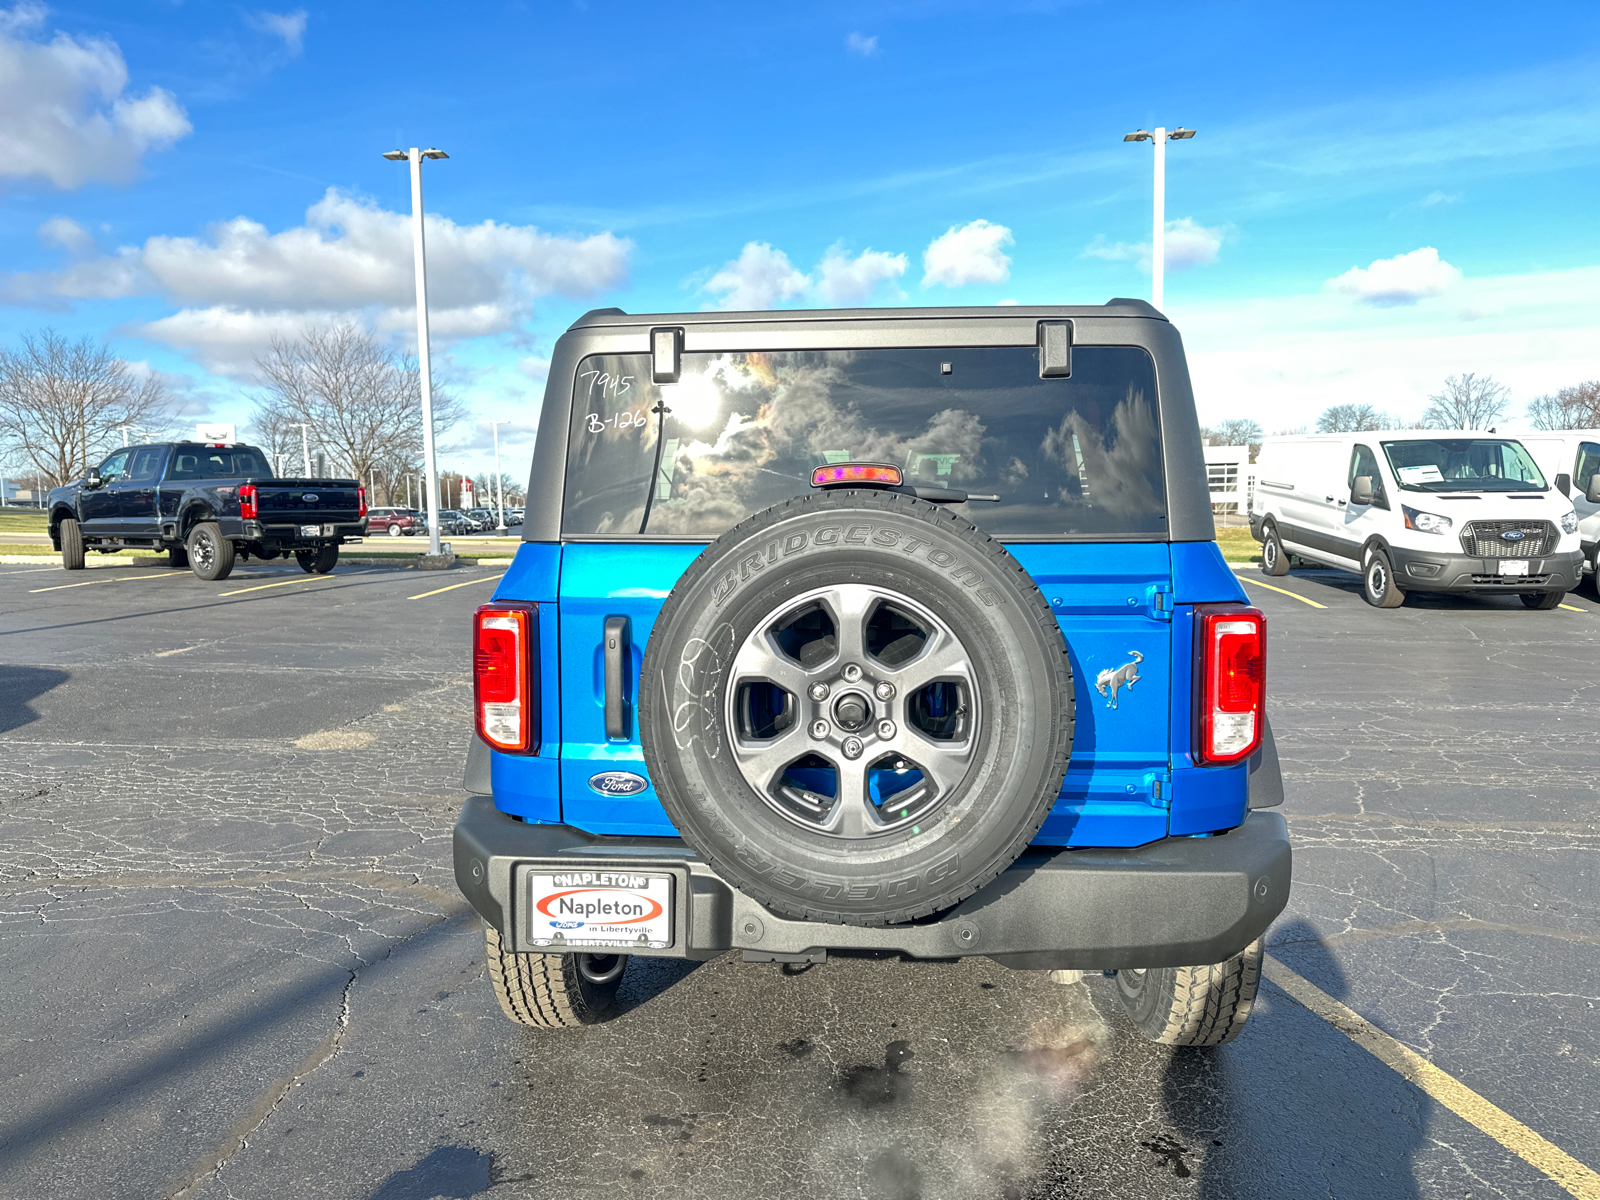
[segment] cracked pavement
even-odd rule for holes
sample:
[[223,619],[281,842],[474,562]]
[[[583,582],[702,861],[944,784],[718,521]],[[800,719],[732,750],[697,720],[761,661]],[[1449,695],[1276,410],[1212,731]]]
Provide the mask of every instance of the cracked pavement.
[[[494,569],[457,572],[485,583],[412,602],[438,576],[350,565],[326,582],[223,599],[193,576],[32,593],[70,576],[0,566],[0,1062],[0,1195],[26,1197],[767,1197],[1493,1197],[1560,1197],[1556,1184],[1426,1096],[1269,983],[1241,1039],[1213,1052],[1175,1052],[1145,1044],[1121,1016],[1109,979],[1062,986],[980,960],[936,964],[843,956],[809,970],[723,958],[699,967],[635,959],[624,984],[625,1013],[607,1025],[553,1034],[519,1029],[502,1018],[484,975],[482,936],[452,881],[448,849],[469,722],[467,613],[490,594]],[[1600,608],[1589,593],[1568,600],[1583,611],[1530,612],[1514,601],[1415,599],[1395,612],[1368,608],[1353,577],[1299,571],[1279,582],[1329,607],[1251,591],[1270,619],[1270,708],[1286,776],[1297,873],[1289,907],[1268,937],[1271,954],[1582,1161],[1598,1167],[1600,803],[1595,784]],[[251,563],[221,590],[295,578],[297,569]]]

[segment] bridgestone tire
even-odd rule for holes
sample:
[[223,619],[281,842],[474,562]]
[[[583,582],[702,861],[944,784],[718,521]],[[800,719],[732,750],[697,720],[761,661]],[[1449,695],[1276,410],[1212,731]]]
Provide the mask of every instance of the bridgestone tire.
[[1527,608],[1537,610],[1553,610],[1561,604],[1565,597],[1566,593],[1561,591],[1551,591],[1540,593],[1520,593],[1520,599]]
[[78,570],[85,569],[85,552],[79,523],[74,518],[64,518],[60,523],[58,531],[62,558],[63,568],[67,570]]
[[187,537],[187,553],[192,571],[198,578],[210,582],[220,581],[227,578],[235,565],[236,555],[233,543],[223,536],[218,525],[214,522],[206,521],[194,526]]
[[1289,555],[1285,550],[1274,524],[1268,523],[1263,532],[1262,553],[1262,572],[1269,576],[1280,577],[1286,575],[1290,568]]
[[[1060,626],[1030,575],[999,543],[953,512],[900,493],[847,489],[812,494],[781,503],[744,521],[704,550],[670,593],[648,639],[638,705],[640,738],[653,786],[678,831],[725,880],[782,915],[865,927],[903,922],[948,909],[995,879],[1033,839],[1059,795],[1071,748],[1074,715],[1072,669]],[[734,659],[763,622],[830,588],[837,596],[875,590],[872,613],[899,598],[937,623],[927,651],[949,637],[975,694],[955,719],[967,721],[959,779],[924,734],[911,730],[913,697],[920,654],[902,661],[907,695],[892,694],[861,728],[869,750],[855,749],[861,765],[893,759],[897,735],[908,759],[940,764],[921,777],[927,815],[909,823],[881,822],[858,837],[827,831],[782,811],[772,797],[787,788],[783,772],[764,794],[747,778],[730,731],[730,679],[740,668]],[[873,677],[884,683],[896,668],[871,657],[861,683],[841,683],[826,704],[837,706],[853,687],[871,704]],[[850,656],[823,640],[821,654],[805,671],[850,671]],[[796,713],[782,736],[805,748],[817,722]],[[787,690],[805,712],[810,685],[796,677]],[[834,796],[835,811],[846,808],[845,763]],[[879,817],[894,809],[879,791]],[[774,745],[773,757],[786,760],[790,749]],[[901,732],[881,734],[886,719]]]
[[[550,1029],[579,1027],[604,1022],[616,1013],[615,999],[628,956],[580,956],[576,954],[508,953],[504,951],[498,930],[485,925],[487,971],[498,1001],[508,1019],[525,1026]],[[598,972],[582,968],[591,965],[603,968],[600,982],[591,981]]]
[[1219,1045],[1233,1040],[1245,1026],[1258,990],[1263,954],[1262,942],[1258,940],[1239,954],[1223,963],[1209,966],[1168,967],[1116,972],[1118,994],[1130,1018],[1150,1040],[1164,1045],[1199,1047]]
[[305,572],[325,574],[331,571],[338,560],[339,546],[335,543],[327,543],[314,550],[295,550],[296,561]]
[[1363,568],[1363,597],[1370,605],[1383,609],[1399,608],[1405,601],[1405,592],[1396,584],[1392,563],[1386,552],[1381,549],[1374,549],[1369,554]]

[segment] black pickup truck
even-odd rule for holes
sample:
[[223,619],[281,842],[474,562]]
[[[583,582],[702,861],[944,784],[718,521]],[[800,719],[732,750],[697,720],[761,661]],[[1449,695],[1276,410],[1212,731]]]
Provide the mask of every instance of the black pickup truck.
[[53,489],[48,496],[49,531],[67,570],[83,569],[87,549],[109,554],[130,547],[166,549],[173,567],[190,566],[199,578],[210,581],[225,579],[239,558],[275,559],[292,553],[305,572],[327,573],[336,564],[341,543],[362,540],[367,513],[365,490],[356,479],[275,478],[265,451],[242,444],[180,442],[134,446],[117,451],[78,481]]

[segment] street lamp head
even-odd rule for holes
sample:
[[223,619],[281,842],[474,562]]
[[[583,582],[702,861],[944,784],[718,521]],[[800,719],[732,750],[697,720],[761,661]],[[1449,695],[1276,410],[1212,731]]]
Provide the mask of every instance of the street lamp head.
[[433,159],[445,159],[449,157],[448,154],[435,148],[430,148],[420,152],[423,157]]
[[1168,137],[1172,140],[1184,140],[1194,138],[1196,131],[1194,130],[1180,127],[1169,132]]
[[1135,142],[1139,141],[1150,140],[1153,135],[1148,131],[1141,129],[1125,135],[1124,142]]
[[406,151],[397,149],[381,153],[385,159],[393,161],[405,161],[409,157]]

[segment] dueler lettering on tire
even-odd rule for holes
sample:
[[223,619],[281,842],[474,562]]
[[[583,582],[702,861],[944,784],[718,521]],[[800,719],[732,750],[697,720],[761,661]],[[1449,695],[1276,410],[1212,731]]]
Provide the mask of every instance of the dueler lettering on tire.
[[1031,577],[1001,545],[952,512],[898,493],[862,490],[817,493],[782,503],[745,521],[705,549],[666,600],[647,644],[639,708],[640,736],[656,792],[682,836],[734,885],[780,913],[856,925],[907,921],[951,907],[997,876],[1032,840],[1059,794],[1072,742],[1072,673],[1059,626]]

